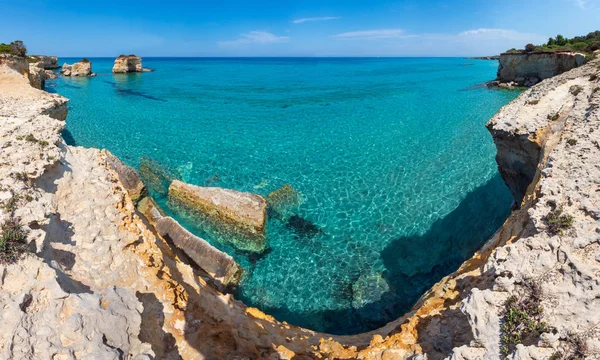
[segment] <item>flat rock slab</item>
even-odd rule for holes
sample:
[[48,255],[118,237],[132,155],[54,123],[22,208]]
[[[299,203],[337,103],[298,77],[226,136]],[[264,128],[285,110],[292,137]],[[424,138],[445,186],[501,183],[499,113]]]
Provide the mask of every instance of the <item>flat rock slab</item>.
[[262,196],[250,193],[240,192],[235,190],[212,187],[201,187],[188,184],[176,180],[171,183],[169,190],[169,205],[176,209],[181,207],[192,212],[192,216],[200,216],[199,222],[207,222],[220,232],[228,235],[223,238],[232,242],[234,246],[247,251],[262,252],[266,249],[265,233],[266,225],[267,203]]
[[231,256],[217,249],[201,238],[194,235],[181,226],[179,223],[170,217],[164,217],[157,220],[155,226],[157,231],[162,237],[166,237],[172,240],[175,245],[181,249],[201,268],[214,278],[219,284],[221,288],[237,284],[241,277],[243,270],[235,261]]

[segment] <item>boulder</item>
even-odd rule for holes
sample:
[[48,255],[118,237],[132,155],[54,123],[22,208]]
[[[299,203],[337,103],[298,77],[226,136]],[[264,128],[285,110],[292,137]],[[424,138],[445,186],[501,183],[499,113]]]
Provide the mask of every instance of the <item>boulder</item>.
[[146,195],[147,191],[138,174],[135,169],[126,165],[118,158],[105,150],[107,155],[106,158],[107,165],[114,171],[133,202],[136,203]]
[[242,250],[256,252],[263,252],[266,248],[266,241],[265,237],[267,204],[262,196],[250,193],[240,192],[235,190],[212,187],[203,187],[191,185],[176,180],[171,183],[169,190],[169,208],[186,211],[200,222],[208,225],[219,233],[226,235],[221,238],[225,241],[230,241],[233,245]]
[[57,78],[56,72],[52,70],[45,70],[46,78],[46,79],[50,79],[52,80]]
[[131,55],[121,55],[115,59],[114,65],[112,71],[114,73],[121,73],[140,72],[144,72],[149,69],[144,69],[142,66],[142,60],[139,56]]
[[42,63],[43,70],[52,70],[60,68],[59,64],[58,63],[58,58],[55,56],[34,55],[29,56],[37,59]]
[[194,262],[214,279],[221,290],[231,285],[236,285],[239,281],[243,272],[243,268],[238,265],[232,257],[209,244],[207,241],[194,235],[181,226],[177,221],[170,217],[162,217],[156,221],[155,227],[159,235],[173,242],[179,248],[185,252]]
[[267,202],[271,211],[275,212],[277,215],[283,219],[288,219],[292,214],[293,210],[297,210],[302,203],[302,198],[298,192],[289,184],[285,184],[284,186],[279,189],[272,192],[267,196]]

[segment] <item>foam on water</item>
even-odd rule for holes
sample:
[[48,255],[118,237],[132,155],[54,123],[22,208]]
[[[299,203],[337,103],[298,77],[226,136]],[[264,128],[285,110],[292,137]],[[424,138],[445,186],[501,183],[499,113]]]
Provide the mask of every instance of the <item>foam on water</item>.
[[[496,169],[494,144],[483,124],[500,108],[519,94],[515,92],[489,90],[480,84],[495,77],[497,62],[459,59],[144,59],[144,66],[157,70],[153,73],[111,75],[112,59],[91,59],[98,78],[62,78],[50,83],[51,88],[71,99],[65,139],[74,144],[108,149],[130,165],[138,168],[143,155],[163,164],[184,181],[198,185],[218,186],[265,195],[289,183],[303,198],[294,217],[271,217],[268,224],[269,252],[260,256],[237,251],[189,219],[178,217],[188,228],[230,254],[248,270],[236,296],[249,305],[259,307],[279,319],[316,330],[345,334],[374,329],[405,313],[428,287],[460,266],[499,227],[508,214],[511,198]],[[155,193],[161,205],[166,206],[166,198]]]

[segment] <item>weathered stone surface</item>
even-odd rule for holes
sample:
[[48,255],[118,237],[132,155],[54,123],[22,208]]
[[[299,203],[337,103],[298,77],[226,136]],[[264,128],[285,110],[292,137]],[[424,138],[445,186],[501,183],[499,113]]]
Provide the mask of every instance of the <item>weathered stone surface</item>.
[[46,75],[45,71],[41,62],[35,63],[29,63],[29,79],[31,86],[37,89],[43,90],[45,86]]
[[114,73],[144,72],[144,69],[142,66],[142,60],[139,56],[131,55],[121,55],[115,59],[114,65],[112,71]]
[[373,272],[368,274],[361,275],[358,279],[352,286],[353,295],[352,300],[352,306],[356,309],[360,309],[369,304],[379,301],[383,295],[390,290],[389,284],[387,282],[380,273]]
[[192,234],[181,226],[179,223],[170,217],[164,217],[156,220],[156,227],[157,231],[160,235],[173,241],[174,244],[181,249],[201,268],[214,278],[219,284],[221,289],[231,285],[236,285],[241,277],[243,270],[235,261],[231,256],[217,249],[204,240]]
[[60,66],[58,63],[58,58],[55,56],[35,55],[31,55],[29,56],[38,59],[42,62],[42,66],[44,70],[52,70],[60,68]]
[[143,197],[148,193],[145,187],[135,169],[126,165],[119,159],[106,150],[104,150],[108,166],[116,172],[119,179],[128,193],[133,202],[136,203]]
[[92,64],[89,60],[87,61],[82,60],[73,64],[63,64],[62,68],[60,73],[65,76],[80,77],[91,76],[96,76],[96,74],[92,72]]
[[155,225],[158,220],[167,215],[152,198],[148,196],[146,196],[139,201],[137,205],[137,210],[143,215],[154,225]]
[[176,180],[171,183],[169,190],[169,204],[174,209],[181,207],[207,219],[223,231],[233,235],[231,241],[239,248],[250,251],[263,251],[266,247],[265,235],[267,203],[262,196],[233,190],[213,187],[201,187],[188,184]]
[[546,79],[557,75],[582,65],[585,61],[585,56],[577,53],[553,53],[536,52],[532,53],[507,53],[501,54],[497,76],[499,81],[503,83],[508,83],[513,81],[523,84],[526,77],[541,79]]

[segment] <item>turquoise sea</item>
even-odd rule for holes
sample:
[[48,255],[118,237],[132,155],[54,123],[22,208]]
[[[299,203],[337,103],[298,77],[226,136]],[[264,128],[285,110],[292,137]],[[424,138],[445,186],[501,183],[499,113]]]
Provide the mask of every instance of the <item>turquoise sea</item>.
[[[288,183],[301,194],[302,203],[294,212],[295,224],[272,216],[268,224],[269,250],[260,256],[238,251],[190,219],[172,214],[191,230],[231,255],[247,270],[242,284],[235,291],[236,298],[290,323],[320,331],[344,335],[374,329],[406,313],[429,286],[455,270],[498,229],[508,215],[512,199],[498,173],[493,142],[484,125],[500,108],[520,93],[487,89],[483,82],[494,79],[498,62],[451,58],[144,58],[144,66],[156,70],[151,73],[112,75],[112,58],[91,58],[97,78],[60,78],[49,83],[47,88],[71,99],[64,137],[69,144],[108,149],[129,165],[139,168],[141,157],[149,158],[175,176],[195,185],[224,187],[266,195]],[[166,197],[155,190],[153,195],[167,209]],[[71,63],[79,59],[60,58],[60,62]]]

